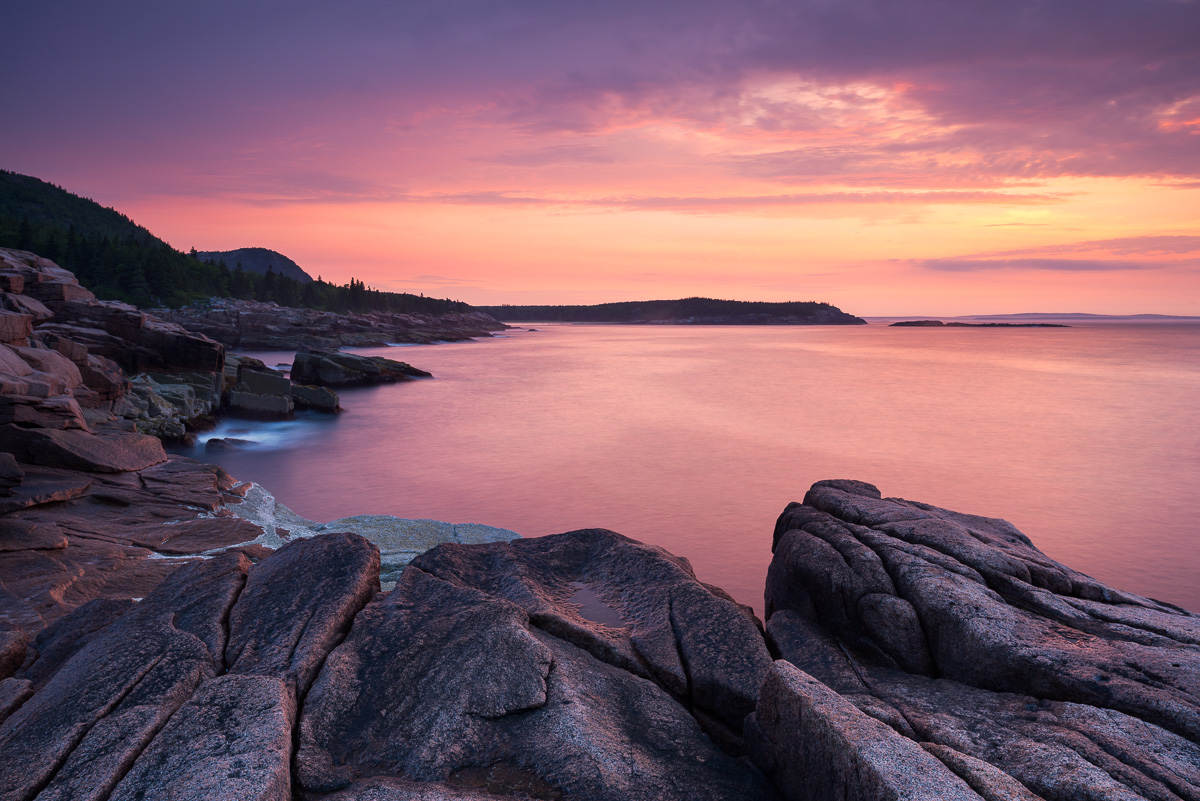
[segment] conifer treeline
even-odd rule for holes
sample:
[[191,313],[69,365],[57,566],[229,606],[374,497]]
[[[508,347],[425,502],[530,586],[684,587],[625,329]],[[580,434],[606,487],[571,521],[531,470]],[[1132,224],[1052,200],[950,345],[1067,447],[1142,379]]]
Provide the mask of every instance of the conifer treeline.
[[467,303],[371,289],[356,278],[341,286],[319,280],[303,283],[272,271],[262,275],[244,270],[238,265],[215,264],[178,251],[140,229],[131,229],[124,235],[77,232],[74,225],[63,225],[0,214],[0,247],[30,251],[51,260],[74,273],[81,284],[103,299],[121,300],[142,307],[161,305],[175,308],[210,296],[277,302],[281,305],[344,312],[379,311],[436,314],[471,310]]

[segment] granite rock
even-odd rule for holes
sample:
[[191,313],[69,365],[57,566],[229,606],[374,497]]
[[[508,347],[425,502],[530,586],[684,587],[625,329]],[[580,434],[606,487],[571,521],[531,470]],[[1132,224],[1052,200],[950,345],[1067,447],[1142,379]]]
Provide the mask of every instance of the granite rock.
[[181,309],[157,309],[153,312],[163,319],[180,324],[191,331],[205,335],[232,348],[294,350],[305,346],[328,350],[351,346],[372,347],[395,343],[430,343],[492,336],[492,332],[508,328],[488,315],[474,311],[450,313],[438,315],[375,312],[365,313],[339,313],[281,307],[274,303],[228,299],[210,299],[194,306]]
[[739,751],[743,718],[754,709],[759,688],[771,662],[758,622],[750,610],[733,602],[727,595],[698,581],[686,560],[606,530],[596,529],[474,546],[441,545],[416,558],[411,565],[455,584],[471,587],[521,606],[536,626],[607,663],[654,682],[692,709],[712,737],[735,753]]
[[225,656],[230,673],[273,676],[284,679],[294,693],[304,696],[329,652],[345,636],[355,616],[379,589],[379,550],[361,537],[349,534],[328,534],[291,542],[251,569],[245,589],[230,614],[230,637]]
[[462,769],[500,766],[573,799],[662,799],[771,798],[775,795],[759,774],[715,748],[686,710],[655,684],[609,664],[533,625],[521,607],[469,587],[452,584],[410,565],[393,592],[378,597],[360,612],[346,641],[332,652],[310,693],[301,716],[296,775],[303,788],[317,793],[337,790],[379,777],[398,776],[422,781],[445,782]]
[[430,377],[429,373],[415,368],[408,364],[376,356],[363,356],[347,353],[312,350],[301,350],[296,354],[291,373],[292,380],[298,384],[326,386],[349,386],[397,382],[422,377]]
[[[1012,524],[900,499],[886,499],[869,483],[841,480],[815,483],[802,504],[790,504],[777,523],[766,591],[768,639],[776,653],[895,733],[874,742],[897,757],[917,744],[984,798],[1199,798],[1200,787],[1200,617],[1168,605],[1111,588],[1046,557]],[[761,723],[771,713],[761,704],[756,714],[762,734],[751,751],[767,772],[811,772],[812,751],[802,735],[771,734]],[[848,742],[859,739],[846,715],[826,717]]]
[[90,641],[50,678],[49,682],[0,726],[0,800],[13,801],[37,796],[42,799],[103,799],[174,711],[189,699],[201,681],[222,671],[228,612],[244,583],[249,561],[237,554],[187,565],[175,572],[147,598]]

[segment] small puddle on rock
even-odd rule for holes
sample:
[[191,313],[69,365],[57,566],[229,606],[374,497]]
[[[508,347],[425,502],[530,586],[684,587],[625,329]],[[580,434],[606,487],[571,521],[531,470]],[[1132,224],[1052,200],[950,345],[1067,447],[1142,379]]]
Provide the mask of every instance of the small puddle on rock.
[[570,600],[571,604],[579,606],[578,614],[587,620],[604,625],[611,628],[626,628],[626,624],[618,612],[599,598],[593,590],[584,583],[575,581],[570,584],[576,589]]

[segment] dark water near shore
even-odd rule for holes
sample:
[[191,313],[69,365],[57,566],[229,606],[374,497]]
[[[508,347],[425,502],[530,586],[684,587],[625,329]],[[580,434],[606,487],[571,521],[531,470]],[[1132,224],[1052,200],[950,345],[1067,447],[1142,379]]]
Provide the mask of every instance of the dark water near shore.
[[[342,392],[345,412],[336,418],[311,416],[280,424],[227,422],[214,434],[256,439],[260,446],[240,452],[196,454],[242,479],[260,482],[299,514],[322,521],[355,514],[378,513],[497,525],[532,537],[585,527],[607,527],[691,559],[699,576],[760,609],[774,519],[819,478],[848,477],[876,483],[883,492],[973,513],[1008,518],[1049,555],[1117,587],[1200,610],[1200,329],[1191,325],[1104,325],[1054,329],[942,329],[867,327],[721,327],[545,326],[489,341],[369,350],[434,372],[434,380]],[[269,364],[290,362],[291,354],[256,354]]]

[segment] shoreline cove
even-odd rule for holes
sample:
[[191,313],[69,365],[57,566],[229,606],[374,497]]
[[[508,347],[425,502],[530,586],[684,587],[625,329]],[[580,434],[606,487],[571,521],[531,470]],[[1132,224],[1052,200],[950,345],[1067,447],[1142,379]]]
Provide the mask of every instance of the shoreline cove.
[[[0,429],[0,798],[213,799],[279,801],[484,801],[498,797],[615,801],[626,799],[792,801],[1200,796],[1200,614],[1116,588],[1053,559],[1007,520],[884,495],[873,484],[851,479],[819,480],[778,516],[723,544],[762,555],[763,614],[703,577],[681,550],[595,526],[524,538],[512,529],[356,512],[320,524],[282,504],[262,485],[165,449],[157,436],[219,412],[240,395],[247,410],[293,409],[299,386],[254,358],[120,304],[97,302],[68,273],[30,254],[0,250],[0,280],[43,318],[8,317],[0,355],[8,420]],[[784,380],[753,396],[744,380],[755,362],[785,351],[861,365],[823,331],[743,338],[736,372],[703,332],[659,332],[635,370],[626,331],[607,329],[597,342],[566,334],[522,351],[520,336],[505,339],[516,357],[492,372],[462,372],[467,345],[427,350],[435,376],[375,353],[299,352],[293,362],[323,388],[345,386],[346,413],[307,412],[283,423],[221,421],[202,442],[224,441],[213,457],[247,459],[297,450],[294,437],[256,452],[231,434],[312,429],[298,475],[332,483],[344,466],[321,436],[359,432],[380,446],[381,409],[391,409],[410,432],[392,462],[431,472],[410,426],[425,423],[414,400],[427,392],[443,421],[433,445],[528,440],[522,419],[541,425],[551,454],[573,433],[572,452],[538,464],[551,473],[583,455],[610,453],[627,474],[640,466],[618,447],[639,437],[655,451],[644,467],[664,478],[690,454],[646,421],[715,421],[705,406],[788,391]],[[530,395],[500,393],[505,367],[555,364],[558,370],[521,370],[534,396],[550,387],[587,416],[593,440],[545,404],[523,419]],[[778,431],[756,431],[769,407],[745,404],[734,433],[767,451]],[[681,393],[661,405],[647,386],[667,387],[681,375],[724,396]],[[596,378],[606,382],[605,409],[627,409],[643,416],[603,416],[587,405]],[[709,465],[749,464],[734,451],[711,447]],[[1038,375],[1060,375],[1044,355],[1023,354]],[[412,486],[374,463],[381,486]],[[635,497],[591,492],[606,509]],[[922,379],[938,390],[929,350]],[[589,379],[562,366],[584,357]],[[479,463],[504,481],[490,452]],[[881,341],[860,326],[857,343]],[[364,460],[357,445],[341,457]]]

